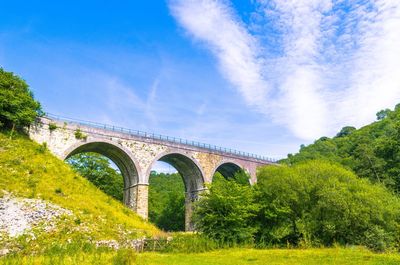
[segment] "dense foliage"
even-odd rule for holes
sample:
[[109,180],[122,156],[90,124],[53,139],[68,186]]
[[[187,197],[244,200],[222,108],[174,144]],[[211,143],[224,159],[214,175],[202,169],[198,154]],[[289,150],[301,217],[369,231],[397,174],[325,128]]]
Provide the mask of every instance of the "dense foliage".
[[212,184],[208,193],[204,195],[198,204],[195,213],[196,227],[211,239],[227,242],[248,242],[254,240],[257,245],[285,245],[330,246],[336,243],[346,245],[364,245],[377,250],[382,250],[397,246],[400,234],[398,230],[400,223],[400,200],[381,184],[372,184],[367,180],[358,178],[355,174],[339,165],[321,161],[309,161],[293,166],[268,166],[261,169],[258,173],[258,183],[252,187],[228,180],[220,179]]
[[29,126],[41,112],[40,103],[33,99],[33,95],[25,81],[19,77],[10,72],[7,72],[0,68],[0,127],[11,128],[19,128]]
[[252,243],[256,231],[254,219],[257,215],[259,204],[256,202],[255,189],[249,185],[242,182],[240,176],[238,182],[236,177],[228,179],[224,178],[218,171],[213,175],[213,182],[208,187],[208,191],[203,193],[198,202],[196,202],[193,215],[193,220],[196,230],[213,241],[219,242],[223,245],[227,245],[247,243]]
[[123,178],[119,171],[112,167],[109,159],[102,155],[95,153],[81,153],[71,156],[67,161],[78,173],[89,180],[101,190],[110,196],[111,196],[120,201],[124,200],[123,199],[123,189],[124,187]]
[[258,220],[260,227],[257,237],[260,242],[284,244],[288,242],[295,245],[302,244],[332,246],[335,242],[344,245],[363,245],[380,250],[395,246],[398,242],[400,218],[400,202],[398,198],[389,192],[381,185],[373,185],[369,181],[358,178],[355,174],[339,165],[318,161],[310,161],[290,167],[263,167],[258,176],[259,202],[262,206]]
[[378,121],[357,130],[354,127],[346,126],[333,138],[323,137],[317,140],[312,144],[308,146],[301,146],[300,152],[294,155],[289,154],[288,158],[281,162],[291,165],[308,160],[321,159],[339,163],[355,172],[357,176],[368,179],[374,182],[379,182],[390,188],[398,193],[400,192],[400,103],[393,111],[386,109],[377,113],[377,117]]
[[249,242],[253,240],[254,235],[257,230],[254,224],[253,220],[257,213],[259,205],[255,200],[254,189],[249,185],[248,176],[245,182],[242,173],[236,174],[234,178],[230,179],[226,179],[217,172],[213,178],[213,183],[209,188],[209,192],[204,193],[196,206],[195,213],[193,218],[196,225],[196,229],[202,232],[211,239],[217,240],[228,243],[240,243]]
[[184,195],[185,190],[182,178],[178,173],[171,174],[159,173],[153,171],[150,176],[149,184],[149,220],[160,228],[166,231],[184,231],[185,227],[185,199]]

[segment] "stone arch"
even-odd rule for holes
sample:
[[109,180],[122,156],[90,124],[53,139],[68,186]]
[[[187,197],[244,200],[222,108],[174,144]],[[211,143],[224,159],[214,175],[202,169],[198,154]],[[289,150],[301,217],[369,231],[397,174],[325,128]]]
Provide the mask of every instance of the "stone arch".
[[120,170],[123,177],[124,183],[124,191],[123,202],[130,208],[137,211],[137,197],[136,186],[143,181],[140,177],[141,175],[140,168],[137,163],[130,151],[119,145],[114,142],[103,139],[99,140],[95,140],[82,142],[79,142],[70,147],[63,153],[62,158],[65,160],[74,155],[79,153],[90,152],[98,153],[105,156],[114,162]]
[[242,170],[243,170],[248,173],[248,169],[247,171],[244,167],[233,161],[228,160],[224,160],[218,164],[217,165],[212,172],[213,172],[212,176],[217,172],[219,172],[222,176],[226,178],[226,179],[233,178],[235,174],[236,173]]
[[148,178],[150,174],[151,169],[157,161],[165,162],[176,168],[182,177],[184,182],[186,192],[193,192],[200,191],[204,189],[204,174],[201,166],[196,159],[192,158],[185,153],[177,150],[163,152],[157,155],[153,160],[146,173],[146,177]]
[[146,176],[149,177],[150,171],[154,164],[158,161],[166,162],[175,168],[181,176],[183,180],[185,188],[185,230],[190,231],[194,230],[193,224],[191,220],[193,208],[193,202],[197,200],[200,193],[205,189],[204,182],[204,174],[202,169],[200,165],[197,160],[189,156],[186,153],[175,150],[159,153],[153,160],[146,173]]

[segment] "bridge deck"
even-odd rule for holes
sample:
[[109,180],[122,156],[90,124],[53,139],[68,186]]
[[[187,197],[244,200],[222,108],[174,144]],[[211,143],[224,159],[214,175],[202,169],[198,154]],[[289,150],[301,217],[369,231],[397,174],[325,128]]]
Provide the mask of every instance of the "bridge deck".
[[117,126],[94,122],[70,118],[52,114],[47,113],[44,117],[54,120],[95,128],[125,134],[131,136],[172,143],[194,147],[224,154],[232,155],[249,159],[257,160],[261,162],[271,163],[275,163],[278,161],[275,159],[259,155],[228,148],[203,143],[180,138],[151,133],[146,132],[137,130],[129,129]]

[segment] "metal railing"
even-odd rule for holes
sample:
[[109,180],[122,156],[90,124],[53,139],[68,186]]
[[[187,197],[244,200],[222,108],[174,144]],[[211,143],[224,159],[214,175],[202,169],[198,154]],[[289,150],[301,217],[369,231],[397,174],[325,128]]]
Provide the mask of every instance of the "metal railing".
[[217,152],[248,158],[256,159],[262,161],[273,163],[277,162],[277,160],[272,158],[246,152],[240,151],[233,149],[203,143],[180,138],[151,133],[146,132],[137,130],[129,129],[117,126],[94,122],[77,119],[70,118],[53,114],[47,113],[43,116],[55,120],[65,122],[69,122],[80,125],[122,133],[129,135],[138,137],[142,137],[154,140],[166,141],[172,143],[181,144],[193,147],[195,147]]

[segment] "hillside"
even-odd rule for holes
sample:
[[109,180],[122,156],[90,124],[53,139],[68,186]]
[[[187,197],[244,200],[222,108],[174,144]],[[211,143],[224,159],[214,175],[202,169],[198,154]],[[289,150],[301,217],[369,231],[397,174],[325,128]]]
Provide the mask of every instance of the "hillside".
[[321,159],[339,163],[352,170],[360,177],[369,179],[373,182],[377,182],[382,183],[392,190],[398,193],[400,192],[400,103],[392,110],[386,109],[377,113],[377,121],[358,129],[350,126],[345,126],[334,138],[322,137],[311,144],[307,146],[302,145],[299,152],[293,155],[289,154],[287,159],[282,160],[281,162],[291,165],[300,163],[304,161],[316,159]]
[[[21,135],[14,135],[13,140],[9,140],[9,133],[1,132],[0,137],[0,209],[0,250],[4,253],[20,250],[28,252],[42,250],[56,243],[61,245],[65,243],[78,242],[91,242],[98,245],[105,244],[116,244],[123,245],[145,236],[149,237],[161,235],[160,231],[153,225],[144,221],[133,212],[116,200],[104,194],[86,179],[75,173],[67,164],[50,154],[46,147],[38,144]],[[22,231],[9,231],[13,227],[17,228],[27,227],[22,236]],[[33,222],[30,230],[28,222]],[[15,225],[11,222],[20,222]]]

